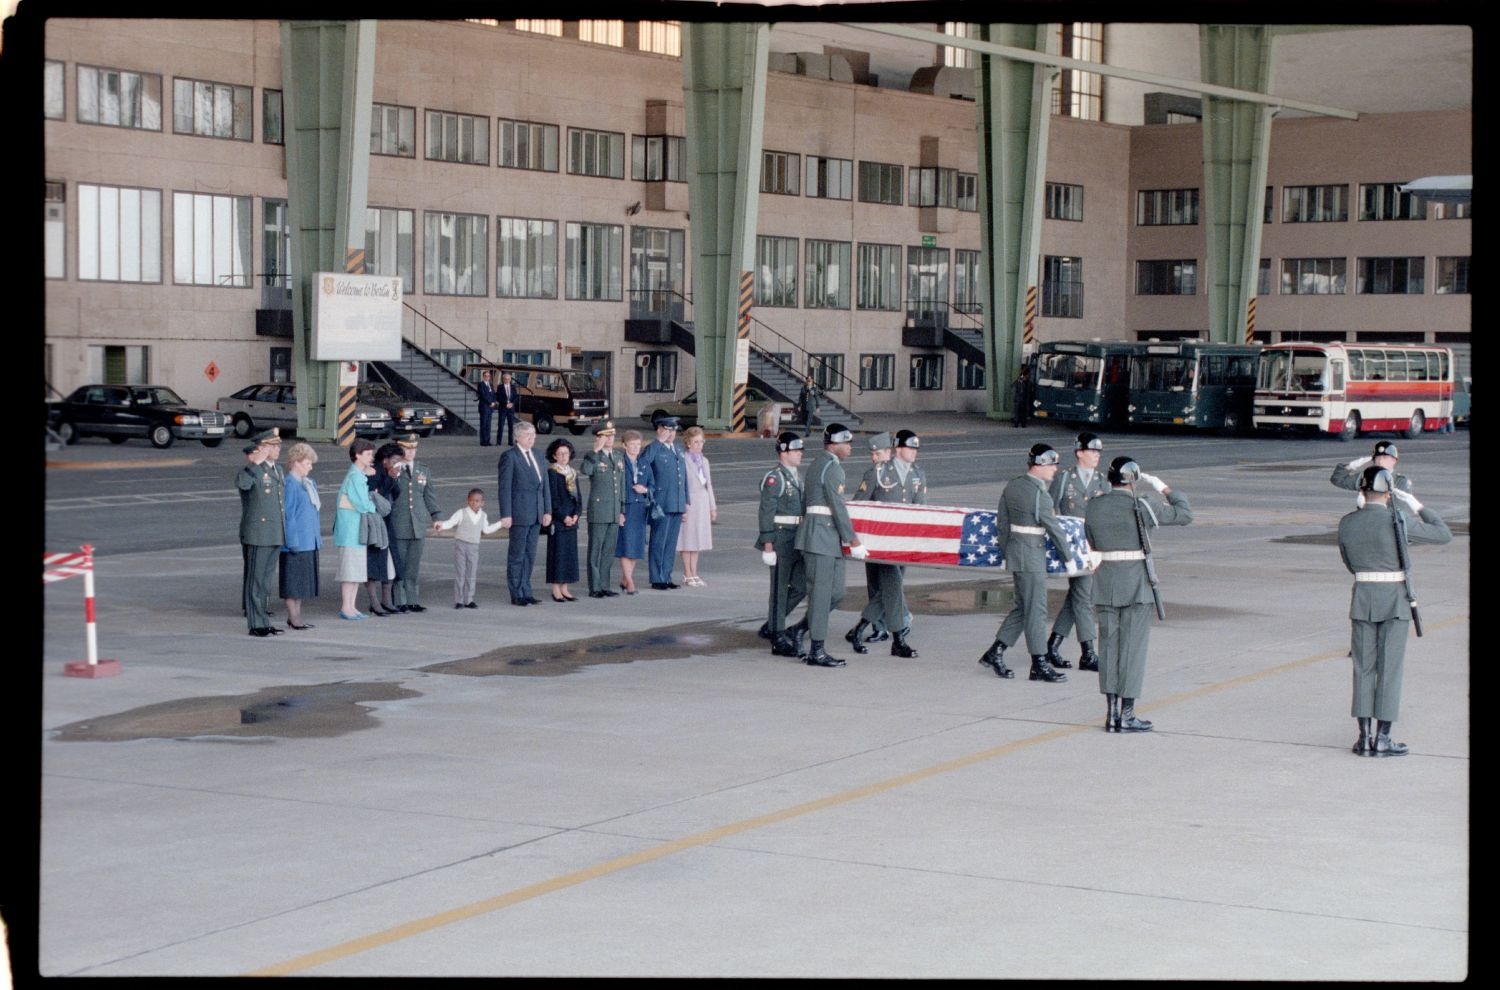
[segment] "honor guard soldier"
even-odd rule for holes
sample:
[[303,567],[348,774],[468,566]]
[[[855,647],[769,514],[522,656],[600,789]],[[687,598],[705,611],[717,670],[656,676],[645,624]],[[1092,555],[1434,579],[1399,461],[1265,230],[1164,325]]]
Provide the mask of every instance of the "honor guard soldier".
[[[1068,594],[1055,620],[1047,644],[1047,660],[1055,668],[1070,668],[1070,662],[1062,658],[1059,651],[1069,632],[1076,629],[1081,651],[1079,666],[1080,671],[1098,671],[1098,657],[1093,645],[1098,633],[1092,600],[1092,574],[1081,573],[1069,578]],[[1049,488],[1056,514],[1083,518],[1088,500],[1111,490],[1104,472],[1098,469],[1104,443],[1094,433],[1082,432],[1075,438],[1075,467],[1059,470]]]
[[[1340,519],[1337,541],[1344,564],[1354,576],[1350,615],[1352,625],[1353,697],[1351,714],[1356,718],[1360,732],[1352,751],[1358,755],[1383,757],[1405,755],[1408,746],[1390,739],[1391,724],[1398,718],[1405,649],[1410,625],[1416,612],[1411,590],[1407,544],[1447,544],[1452,533],[1440,517],[1399,487],[1390,470],[1371,464],[1358,477],[1364,505]],[[1371,733],[1372,717],[1378,724]]]
[[[1049,444],[1034,444],[1027,454],[1027,472],[1009,482],[1003,490],[997,514],[997,529],[1003,541],[1005,568],[1012,573],[1016,605],[1003,621],[990,648],[978,660],[993,669],[997,676],[1009,679],[1015,675],[1004,663],[1003,652],[1024,635],[1031,660],[1029,679],[1053,683],[1066,681],[1066,675],[1055,670],[1047,660],[1046,537],[1050,536],[1061,555],[1066,556],[1070,540],[1055,515],[1047,488],[1058,471],[1059,455]],[[1068,574],[1077,572],[1070,560]]]
[[[873,564],[866,562],[867,580],[873,580],[877,594],[860,618],[860,622],[847,636],[857,653],[867,652],[862,641],[863,629],[878,616],[893,633],[891,656],[916,659],[918,652],[907,643],[911,621],[904,594],[904,566],[890,564]],[[878,482],[870,496],[872,501],[919,505],[927,503],[927,484],[924,471],[915,463],[921,440],[914,431],[903,429],[895,434],[892,460],[876,466]],[[872,579],[868,577],[872,571],[876,576]]]
[[[1099,630],[1100,655],[1099,684],[1107,700],[1106,731],[1150,731],[1153,723],[1136,718],[1133,706],[1142,689],[1150,628],[1150,607],[1154,602],[1158,617],[1164,618],[1148,533],[1152,527],[1189,524],[1193,518],[1186,499],[1157,478],[1141,471],[1138,463],[1127,457],[1116,457],[1109,467],[1110,492],[1089,500],[1085,516],[1087,539],[1099,561],[1093,583],[1093,595]],[[1134,493],[1136,481],[1146,482],[1167,501],[1154,505]]]
[[1388,439],[1375,442],[1371,455],[1353,460],[1345,464],[1336,465],[1329,480],[1335,486],[1351,491],[1359,491],[1362,475],[1367,466],[1371,465],[1391,472],[1397,489],[1409,494],[1413,492],[1413,486],[1409,477],[1396,472],[1399,455],[1397,445]]
[[624,454],[614,449],[615,428],[609,419],[594,426],[593,449],[584,456],[579,466],[579,472],[590,480],[587,508],[587,568],[590,598],[616,597],[618,592],[611,590],[611,575],[619,526],[623,523],[623,500]]
[[276,428],[257,435],[253,443],[245,448],[246,462],[236,474],[235,482],[243,503],[239,537],[245,549],[246,565],[242,597],[250,635],[264,637],[283,632],[281,628],[270,625],[268,608],[282,545],[285,541],[285,512],[283,475],[274,462],[282,441]]
[[397,609],[402,612],[420,613],[426,610],[419,602],[420,584],[419,571],[425,545],[425,536],[442,517],[427,468],[415,461],[419,441],[415,433],[411,433],[397,442],[402,450],[404,461],[397,475],[397,501],[392,507],[391,515],[395,541],[394,549],[402,569],[400,578],[393,591]]
[[[890,634],[885,625],[880,600],[879,582],[883,567],[866,562],[865,568],[867,603],[859,622],[844,635],[858,654],[868,653],[865,643],[889,640]],[[892,458],[894,439],[889,432],[881,432],[867,439],[871,461],[851,499],[856,501],[876,499],[876,493],[887,487],[895,487],[894,476],[881,473]]]
[[777,436],[778,465],[767,472],[760,483],[757,546],[762,552],[762,559],[770,568],[770,587],[766,628],[773,645],[772,652],[776,656],[795,657],[800,653],[798,640],[805,623],[799,624],[795,633],[787,629],[787,617],[806,596],[806,574],[803,556],[795,546],[798,528],[803,519],[803,486],[797,470],[803,460],[804,440],[793,431],[784,431]]
[[854,532],[844,501],[845,475],[841,462],[852,453],[852,433],[840,423],[830,423],[824,429],[824,450],[815,456],[805,475],[803,518],[796,535],[795,546],[802,554],[807,576],[807,612],[802,624],[809,633],[810,645],[804,661],[811,665],[834,667],[845,665],[845,660],[828,655],[824,649],[830,612],[841,602],[845,586],[843,545],[849,545],[851,558],[864,560],[868,553]]

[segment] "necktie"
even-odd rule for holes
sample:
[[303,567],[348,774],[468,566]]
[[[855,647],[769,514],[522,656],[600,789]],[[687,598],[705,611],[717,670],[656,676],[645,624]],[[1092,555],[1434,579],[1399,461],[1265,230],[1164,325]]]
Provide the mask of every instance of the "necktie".
[[524,450],[523,453],[529,465],[539,480],[541,477],[540,472],[529,450]]

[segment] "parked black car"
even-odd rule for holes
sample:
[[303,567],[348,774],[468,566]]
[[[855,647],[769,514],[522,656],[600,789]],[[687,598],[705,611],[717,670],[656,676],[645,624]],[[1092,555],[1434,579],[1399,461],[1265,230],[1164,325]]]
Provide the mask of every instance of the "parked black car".
[[[225,414],[235,435],[243,438],[268,427],[278,427],[284,436],[294,434],[298,426],[296,384],[267,382],[250,385],[216,401],[216,409]],[[355,436],[368,439],[390,438],[392,434],[392,421],[385,410],[360,401],[356,406],[355,421]]]
[[388,412],[393,428],[399,436],[413,431],[423,438],[443,429],[448,412],[439,404],[426,400],[415,400],[403,398],[387,385],[380,382],[366,382],[358,386],[357,399],[359,403],[381,408]]
[[226,418],[220,412],[191,407],[170,388],[148,385],[84,385],[65,399],[47,403],[48,424],[66,444],[72,444],[82,436],[99,435],[118,445],[133,437],[146,438],[157,448],[168,448],[177,439],[198,439],[207,447],[216,447],[222,442],[226,429]]

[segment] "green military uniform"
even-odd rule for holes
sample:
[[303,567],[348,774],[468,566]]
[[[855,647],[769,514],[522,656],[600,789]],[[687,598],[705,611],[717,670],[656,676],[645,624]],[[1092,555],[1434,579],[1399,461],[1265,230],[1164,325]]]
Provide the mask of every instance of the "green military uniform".
[[[1059,645],[1075,627],[1079,644],[1092,644],[1097,638],[1098,633],[1092,598],[1093,580],[1092,575],[1085,573],[1070,577],[1068,594],[1052,628],[1051,641]],[[1109,493],[1111,489],[1103,471],[1098,469],[1089,472],[1078,466],[1057,472],[1049,489],[1056,514],[1084,518],[1087,502],[1094,497]]]
[[[623,511],[623,481],[625,468],[624,453],[612,449],[605,451],[591,451],[584,455],[579,466],[579,473],[590,480],[586,506],[587,528],[587,580],[591,597],[612,597],[618,594],[611,589],[612,573],[620,516]],[[613,423],[607,422],[594,430],[595,435],[614,435]]]
[[[866,562],[864,566],[866,582],[867,604],[860,617],[860,622],[844,636],[856,651],[861,653],[868,652],[863,643],[889,639],[889,632],[884,622],[880,593],[881,565]],[[875,495],[886,485],[896,484],[881,474],[882,469],[891,463],[889,459],[880,463],[873,463],[865,470],[860,483],[850,498],[855,501],[878,500]],[[871,451],[890,449],[895,441],[887,431],[871,437],[867,442]]]
[[1005,567],[1013,576],[1016,605],[1003,621],[997,633],[996,643],[1007,649],[1024,635],[1028,652],[1032,657],[1045,656],[1047,636],[1046,561],[1045,537],[1049,536],[1062,553],[1069,545],[1068,535],[1057,519],[1045,483],[1028,472],[1010,481],[1002,493],[997,513],[997,528],[1003,542]]
[[806,565],[802,554],[796,547],[797,532],[803,519],[803,485],[796,469],[779,463],[765,474],[760,485],[758,532],[754,546],[763,551],[767,543],[772,545],[777,560],[770,569],[767,628],[778,655],[796,655],[795,645],[788,647],[785,641],[788,616],[807,595]]
[[[889,564],[874,564],[866,562],[867,581],[872,583],[872,599],[861,614],[861,619],[877,627],[903,633],[910,628],[911,618],[904,595],[904,566]],[[872,466],[876,479],[868,499],[876,502],[920,505],[927,504],[927,483],[924,471],[916,464],[907,465],[894,457],[890,462]]]
[[840,604],[845,588],[843,545],[857,541],[844,501],[846,476],[839,458],[825,449],[815,455],[805,474],[803,517],[797,531],[794,545],[802,554],[807,577],[807,613],[805,621],[811,641],[822,643],[826,638],[830,612]]
[[425,545],[425,538],[433,523],[440,520],[441,514],[428,470],[417,462],[413,461],[406,464],[396,476],[397,494],[392,506],[391,515],[394,543],[393,551],[400,562],[401,577],[393,589],[393,600],[400,611],[420,612],[426,609],[419,604],[420,588],[419,571]]
[[242,599],[249,629],[254,635],[267,635],[272,629],[268,613],[268,604],[273,592],[280,551],[285,539],[284,477],[275,464],[267,460],[258,464],[247,463],[236,473],[235,483],[243,504],[238,538],[246,550],[246,569]]
[[[1337,464],[1331,473],[1330,481],[1333,485],[1351,491],[1359,491],[1361,477],[1367,467],[1371,465],[1374,457],[1379,455],[1390,456],[1395,460],[1399,460],[1399,450],[1393,442],[1388,440],[1382,440],[1375,443],[1371,455],[1345,463]],[[1413,486],[1409,477],[1391,470],[1390,472],[1398,489],[1408,493],[1413,493]]]

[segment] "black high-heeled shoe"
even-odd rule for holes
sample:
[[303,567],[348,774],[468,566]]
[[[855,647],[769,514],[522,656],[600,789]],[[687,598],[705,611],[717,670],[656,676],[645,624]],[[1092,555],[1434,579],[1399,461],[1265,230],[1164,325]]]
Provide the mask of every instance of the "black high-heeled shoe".
[[627,595],[636,595],[638,592],[635,590],[629,588],[625,585],[623,583],[620,587],[622,592]]
[[551,596],[554,602],[558,603],[562,603],[568,600],[555,594]]

